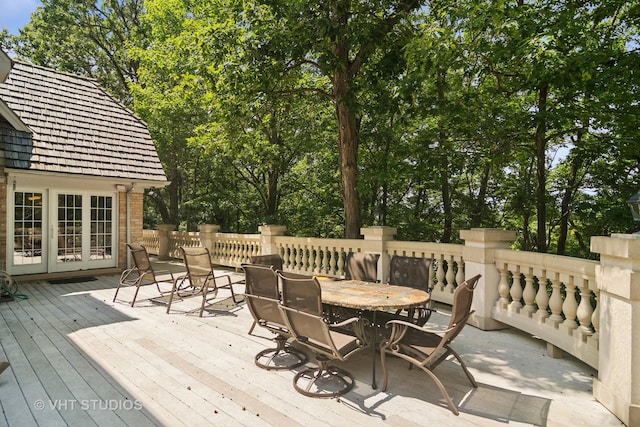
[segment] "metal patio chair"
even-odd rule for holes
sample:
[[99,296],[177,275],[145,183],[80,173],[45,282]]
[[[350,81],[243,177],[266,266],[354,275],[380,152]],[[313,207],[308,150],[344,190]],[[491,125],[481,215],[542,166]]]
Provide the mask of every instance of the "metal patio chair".
[[[427,258],[423,258],[393,255],[391,259],[390,264],[390,271],[389,284],[393,285],[409,287],[425,291],[431,295],[433,287],[433,284],[429,282],[429,275],[431,259]],[[404,310],[406,313],[406,320],[410,320],[419,325],[424,325],[429,319],[433,310],[433,305],[431,299],[423,306]],[[395,314],[400,315],[402,311],[399,311]]]
[[199,311],[199,316],[202,317],[206,304],[215,299],[220,289],[226,289],[230,291],[233,303],[236,304],[244,300],[236,296],[233,287],[234,284],[241,284],[244,280],[232,281],[231,276],[227,274],[223,275],[215,276],[214,266],[212,262],[209,250],[204,247],[194,247],[190,248],[180,247],[185,265],[186,269],[186,273],[182,276],[175,279],[168,303],[166,312],[169,314],[174,297],[185,298],[199,296],[202,298],[201,305]]
[[263,265],[249,264],[243,264],[242,267],[245,273],[245,282],[246,286],[245,297],[249,310],[254,319],[254,323],[276,334],[275,340],[277,344],[277,348],[271,348],[260,351],[255,357],[255,364],[264,369],[291,369],[303,365],[307,359],[305,354],[287,344],[287,340],[292,337],[282,313],[279,308],[280,302],[280,294],[277,273],[271,268]]
[[438,387],[449,408],[455,415],[459,415],[458,409],[451,399],[443,384],[433,371],[445,360],[451,355],[455,357],[474,388],[478,385],[459,354],[454,351],[451,344],[465,326],[472,312],[471,308],[473,297],[473,292],[481,276],[477,275],[459,285],[454,292],[452,310],[449,324],[446,330],[435,330],[419,326],[413,323],[399,320],[390,320],[386,326],[391,328],[390,338],[382,344],[380,350],[384,383],[381,391],[386,391],[388,384],[388,372],[386,358],[388,354],[399,357],[418,367],[429,375]]
[[372,282],[377,282],[377,264],[381,254],[356,252],[351,252],[346,255],[345,266],[345,279],[350,280],[358,280]]
[[282,257],[278,254],[269,254],[265,255],[258,255],[250,257],[250,263],[259,265],[270,266],[274,271],[283,270],[283,261]]
[[[364,331],[366,319],[355,317],[338,324],[329,324],[323,316],[320,284],[315,277],[309,278],[292,278],[279,274],[282,287],[282,303],[280,307],[284,315],[288,328],[298,342],[316,353],[317,367],[310,367],[299,372],[295,376],[293,382],[295,390],[306,396],[330,398],[340,396],[350,391],[354,385],[354,377],[345,370],[329,364],[330,360],[345,360],[358,351],[366,347],[368,343]],[[354,334],[344,332],[348,327]]]
[[[154,270],[145,246],[141,244],[127,243],[126,245],[133,261],[133,267],[124,271],[120,277],[113,300],[115,302],[119,291],[122,286],[135,286],[136,288],[131,304],[132,308],[134,306],[139,290],[141,286],[155,284],[160,295],[167,294],[169,290],[163,292],[160,288],[160,284],[164,283],[173,285],[175,278],[172,272],[165,270]],[[158,275],[169,275],[170,279],[169,278],[162,280],[158,279]]]

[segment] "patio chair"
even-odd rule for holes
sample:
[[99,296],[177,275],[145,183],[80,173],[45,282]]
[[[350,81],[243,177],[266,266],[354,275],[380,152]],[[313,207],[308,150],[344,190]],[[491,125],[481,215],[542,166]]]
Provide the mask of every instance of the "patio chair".
[[[282,302],[280,306],[289,329],[297,341],[316,353],[317,367],[310,367],[297,373],[293,380],[294,388],[301,394],[312,397],[328,398],[340,396],[350,391],[354,385],[354,377],[344,369],[329,365],[330,360],[345,360],[358,351],[366,347],[368,343],[364,333],[365,319],[354,317],[338,324],[329,324],[323,316],[320,284],[315,277],[309,278],[292,278],[285,275],[279,274],[282,286]],[[344,328],[349,326],[352,333],[346,333]]]
[[237,304],[243,300],[242,298],[237,298],[233,288],[233,284],[240,284],[244,280],[232,281],[230,275],[225,275],[215,276],[214,266],[211,260],[210,253],[208,249],[204,247],[196,247],[190,248],[180,247],[185,265],[186,269],[186,273],[182,276],[175,279],[168,303],[166,312],[169,314],[174,297],[184,298],[198,296],[202,298],[199,314],[202,317],[206,304],[216,298],[219,289],[228,289],[231,294],[231,298],[234,304]]
[[[429,272],[432,259],[393,255],[391,259],[390,264],[390,271],[389,284],[393,285],[409,287],[425,291],[431,295],[433,285],[429,281]],[[423,325],[428,321],[433,309],[433,305],[431,299],[423,306],[405,310],[407,313],[407,319],[419,325]],[[401,310],[395,313],[400,316]]]
[[[126,244],[133,261],[133,267],[124,271],[120,277],[113,300],[115,302],[119,291],[122,286],[135,286],[136,288],[131,304],[132,308],[134,306],[139,290],[141,286],[155,284],[158,291],[161,295],[169,292],[169,290],[163,292],[160,288],[160,283],[173,284],[175,280],[173,273],[167,270],[158,271],[154,271],[152,264],[145,246],[141,244],[130,244]],[[161,280],[157,279],[159,275],[169,275],[170,279]]]
[[348,280],[358,280],[370,282],[377,282],[377,266],[380,254],[356,252],[351,252],[347,254],[345,262],[345,278]]
[[278,254],[268,254],[266,255],[259,255],[250,257],[250,263],[255,264],[269,266],[275,271],[283,269],[283,261],[282,257]]
[[[282,270],[283,266],[283,262],[282,257],[278,254],[270,254],[266,255],[258,255],[250,257],[250,263],[256,265],[261,265],[271,267],[274,271],[278,270]],[[248,334],[252,334],[257,322],[254,321],[248,333]]]
[[287,340],[292,337],[279,307],[280,303],[280,293],[278,285],[278,276],[272,268],[266,266],[253,264],[241,264],[245,274],[245,282],[246,286],[245,297],[249,310],[254,319],[254,323],[276,334],[275,340],[277,344],[277,348],[271,348],[260,351],[255,357],[255,362],[257,366],[267,370],[276,369],[291,369],[303,365],[308,360],[304,353],[287,345]]
[[384,381],[382,391],[386,390],[388,384],[387,353],[401,358],[420,368],[430,376],[438,387],[449,408],[455,415],[459,415],[458,409],[452,401],[443,384],[433,371],[437,366],[451,355],[456,358],[473,387],[477,389],[477,384],[459,354],[454,351],[451,344],[461,331],[472,313],[471,307],[473,296],[473,292],[481,275],[476,275],[459,285],[454,292],[452,310],[449,324],[446,330],[432,330],[406,321],[394,320],[389,321],[386,326],[391,328],[390,338],[381,345],[380,351]]

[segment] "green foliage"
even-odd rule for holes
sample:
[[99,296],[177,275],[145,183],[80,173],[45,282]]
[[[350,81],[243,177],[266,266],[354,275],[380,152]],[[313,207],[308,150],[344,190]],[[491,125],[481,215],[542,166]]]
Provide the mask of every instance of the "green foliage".
[[[398,240],[457,241],[461,228],[496,227],[517,230],[517,248],[589,257],[590,236],[635,231],[625,200],[640,188],[638,137],[640,102],[638,6],[635,2],[611,0],[601,3],[479,1],[437,2],[420,9],[420,2],[265,1],[205,0],[113,0],[107,1],[46,0],[17,38],[0,33],[0,46],[37,63],[95,77],[117,97],[129,103],[148,124],[172,185],[146,198],[145,222],[150,225],[168,221],[192,231],[201,223],[219,223],[224,231],[255,232],[261,223],[285,224],[292,235],[342,237],[347,223],[341,168],[344,144],[337,119],[339,108],[345,106],[356,127],[357,192],[362,225],[390,225],[398,228]],[[339,97],[337,83],[348,85]]]

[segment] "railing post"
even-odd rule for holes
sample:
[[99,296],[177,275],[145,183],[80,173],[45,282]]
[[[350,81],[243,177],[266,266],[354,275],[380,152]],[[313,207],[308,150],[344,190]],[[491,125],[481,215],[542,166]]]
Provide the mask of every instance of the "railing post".
[[208,249],[213,255],[214,249],[216,237],[216,233],[218,233],[220,229],[220,225],[204,224],[199,226],[199,233],[200,245]]
[[170,255],[171,244],[170,239],[170,233],[175,230],[176,226],[172,224],[159,224],[158,227],[158,260],[167,260],[171,258]]
[[280,254],[279,250],[275,243],[273,239],[276,236],[283,236],[286,230],[286,226],[278,225],[263,225],[258,227],[258,229],[261,235],[260,238],[260,253],[263,255]]
[[591,237],[591,251],[600,254],[600,265],[595,268],[596,283],[600,291],[599,306],[599,352],[598,377],[594,381],[594,397],[628,426],[640,425],[640,235],[615,234],[610,237],[598,236]]
[[503,329],[506,325],[493,319],[491,314],[494,306],[500,298],[499,290],[500,278],[500,272],[495,265],[494,256],[494,250],[509,248],[510,244],[516,239],[515,231],[496,229],[487,229],[476,228],[469,230],[461,230],[460,237],[466,242],[463,251],[463,257],[465,269],[465,278],[470,278],[478,274],[482,276],[474,292],[473,308],[475,312],[467,322],[483,330]]
[[383,283],[388,282],[389,266],[390,258],[386,250],[386,242],[389,241],[394,240],[394,237],[397,232],[397,228],[386,226],[373,226],[361,228],[361,233],[364,237],[365,243],[363,246],[363,250],[367,252],[379,253],[380,257],[378,265],[377,279]]

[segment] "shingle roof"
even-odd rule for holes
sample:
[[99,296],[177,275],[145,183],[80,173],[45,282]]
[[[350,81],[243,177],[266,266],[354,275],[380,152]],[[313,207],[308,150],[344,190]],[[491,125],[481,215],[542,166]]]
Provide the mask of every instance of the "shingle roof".
[[136,180],[167,181],[145,123],[104,91],[97,83],[92,80],[16,61],[5,83],[0,83],[0,99],[33,131],[32,135],[12,129],[0,118],[0,139],[5,155],[7,167],[14,168]]

